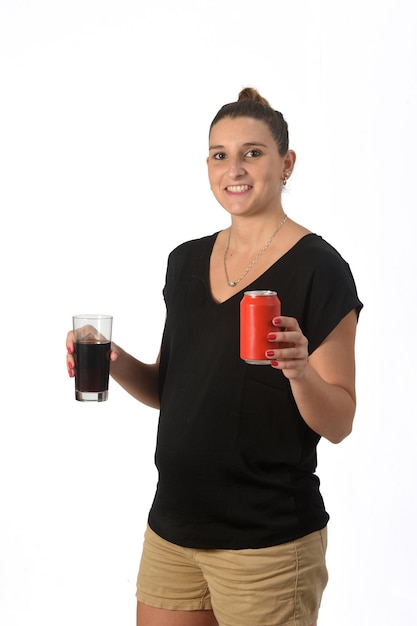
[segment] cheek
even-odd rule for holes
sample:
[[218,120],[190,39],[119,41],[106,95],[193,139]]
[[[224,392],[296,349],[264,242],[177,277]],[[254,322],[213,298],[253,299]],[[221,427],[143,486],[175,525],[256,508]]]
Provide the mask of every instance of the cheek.
[[213,195],[218,202],[221,202],[221,195],[219,187],[215,182],[211,181],[209,181],[210,183],[210,189]]
[[209,166],[208,171],[208,178],[211,189],[219,185],[219,182],[221,178],[221,175],[218,169]]

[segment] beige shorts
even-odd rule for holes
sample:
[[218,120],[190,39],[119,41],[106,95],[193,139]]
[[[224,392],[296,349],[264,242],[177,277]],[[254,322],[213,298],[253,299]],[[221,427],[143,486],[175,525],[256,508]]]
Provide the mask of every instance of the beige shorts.
[[317,620],[320,603],[328,578],[325,560],[327,541],[327,528],[304,537],[278,546],[258,549],[228,550],[202,550],[181,547],[163,540],[148,527],[146,531],[142,557],[137,582],[137,599],[146,604],[159,608],[175,610],[190,610],[213,609],[220,626],[309,626]]

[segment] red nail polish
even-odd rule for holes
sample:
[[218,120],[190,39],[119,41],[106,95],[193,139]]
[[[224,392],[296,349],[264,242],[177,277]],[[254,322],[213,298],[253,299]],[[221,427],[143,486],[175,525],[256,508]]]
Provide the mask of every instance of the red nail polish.
[[279,365],[278,361],[274,360],[275,361],[271,361],[271,366],[278,367]]
[[280,326],[281,324],[281,318],[277,317],[278,318],[274,318],[273,323],[276,326]]
[[267,339],[270,340],[275,340],[276,338],[276,333],[270,333],[267,335]]
[[69,345],[67,348],[67,350],[68,354],[72,354],[72,349]]
[[274,357],[275,353],[275,351],[273,350],[270,350],[266,351],[266,356],[269,357]]

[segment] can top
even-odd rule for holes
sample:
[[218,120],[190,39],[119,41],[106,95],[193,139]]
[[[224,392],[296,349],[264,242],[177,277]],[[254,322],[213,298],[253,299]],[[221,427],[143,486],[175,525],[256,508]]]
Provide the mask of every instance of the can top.
[[246,296],[254,297],[263,296],[273,296],[277,295],[277,291],[267,290],[254,290],[252,291],[248,291],[244,292],[245,297]]

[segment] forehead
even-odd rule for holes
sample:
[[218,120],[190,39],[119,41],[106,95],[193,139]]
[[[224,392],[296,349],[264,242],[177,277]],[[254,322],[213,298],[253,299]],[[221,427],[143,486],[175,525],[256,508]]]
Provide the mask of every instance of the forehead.
[[222,119],[214,125],[211,131],[209,140],[211,145],[241,144],[248,143],[262,143],[266,144],[275,143],[269,128],[265,122],[249,117],[241,117],[233,118],[227,117]]

